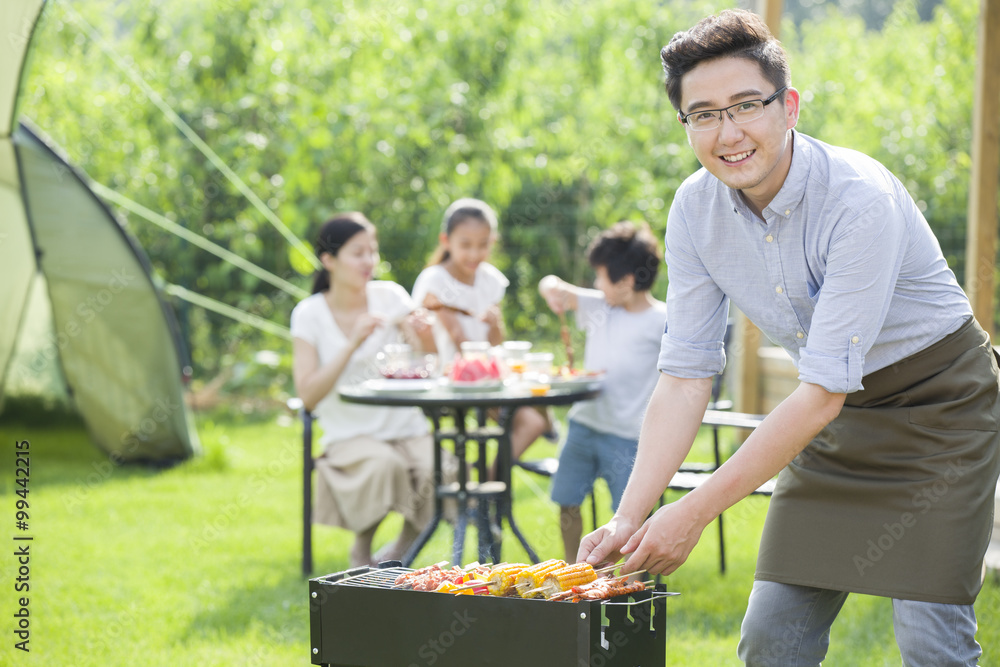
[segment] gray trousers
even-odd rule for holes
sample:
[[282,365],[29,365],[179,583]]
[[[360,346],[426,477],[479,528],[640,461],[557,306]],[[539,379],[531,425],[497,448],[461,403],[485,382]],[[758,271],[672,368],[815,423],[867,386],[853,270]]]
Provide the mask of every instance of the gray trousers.
[[[821,664],[829,646],[830,628],[847,598],[847,592],[755,580],[742,626],[738,656],[749,667],[815,667]],[[893,599],[893,620],[896,639],[905,667],[974,667],[983,653],[975,638],[977,624],[973,605],[946,604]]]

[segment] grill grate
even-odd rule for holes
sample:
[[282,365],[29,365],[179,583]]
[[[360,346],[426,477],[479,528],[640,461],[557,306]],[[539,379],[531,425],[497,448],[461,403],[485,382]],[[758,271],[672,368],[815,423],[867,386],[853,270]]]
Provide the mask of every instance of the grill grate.
[[389,568],[373,569],[359,574],[351,575],[348,571],[345,576],[334,575],[323,579],[337,585],[353,586],[368,588],[377,588],[390,589],[395,588],[395,581],[400,575],[414,571],[410,568],[398,567],[387,567]]

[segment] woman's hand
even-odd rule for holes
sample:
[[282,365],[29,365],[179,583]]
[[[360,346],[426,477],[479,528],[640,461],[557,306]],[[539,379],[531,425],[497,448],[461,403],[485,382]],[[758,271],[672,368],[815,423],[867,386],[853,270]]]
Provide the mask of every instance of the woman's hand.
[[595,569],[616,563],[622,559],[621,548],[626,544],[635,532],[636,527],[629,519],[615,515],[609,522],[584,537],[581,542],[576,558],[577,562],[585,561],[593,565]]
[[699,539],[708,522],[701,519],[694,510],[695,503],[689,501],[687,496],[678,501],[666,505],[655,512],[628,540],[620,550],[628,558],[622,568],[623,573],[644,570],[653,575],[668,575],[685,562]]
[[382,324],[382,319],[366,312],[357,316],[353,326],[349,332],[348,339],[352,349],[356,349],[373,333],[376,328]]
[[405,316],[400,323],[400,328],[405,339],[421,351],[425,353],[436,353],[437,349],[433,336],[433,315],[426,308],[418,308]]

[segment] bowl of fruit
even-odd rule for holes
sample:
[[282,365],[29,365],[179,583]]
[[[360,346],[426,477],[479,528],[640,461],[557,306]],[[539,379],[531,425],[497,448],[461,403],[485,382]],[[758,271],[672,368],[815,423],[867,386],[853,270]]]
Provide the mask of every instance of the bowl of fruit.
[[496,357],[486,357],[478,356],[466,357],[456,357],[448,375],[449,385],[458,390],[481,391],[500,389],[503,385],[503,367]]

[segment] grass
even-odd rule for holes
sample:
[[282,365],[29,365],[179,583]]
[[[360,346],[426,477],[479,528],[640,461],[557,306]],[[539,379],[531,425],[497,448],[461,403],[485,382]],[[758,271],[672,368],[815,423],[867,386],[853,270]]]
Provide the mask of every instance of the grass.
[[[310,665],[306,584],[299,572],[299,426],[286,415],[257,423],[233,423],[202,415],[197,419],[205,455],[163,472],[110,464],[74,423],[39,427],[0,423],[5,450],[0,478],[8,547],[2,548],[0,592],[0,665],[111,666],[141,664],[169,667],[228,665]],[[668,665],[712,666],[737,664],[735,649],[752,577],[757,545],[768,500],[750,497],[725,514],[728,573],[719,575],[717,529],[710,525],[688,563],[668,579],[668,588],[682,593],[668,604]],[[891,628],[891,603],[883,599],[852,595],[834,627],[827,665],[859,667],[901,664]],[[30,440],[30,593],[30,653],[15,650],[14,617],[21,594],[13,590],[18,565],[14,558],[14,440]],[[546,497],[547,481],[517,470],[514,482],[516,519],[542,557],[561,556],[556,509]],[[984,666],[1000,664],[1000,588],[991,577],[977,603]],[[338,529],[315,527],[316,575],[345,570],[351,535]],[[450,530],[441,527],[419,557],[417,565],[450,559]],[[504,561],[524,560],[525,554],[511,534],[504,541]],[[389,541],[400,524],[393,516],[379,532],[376,545]],[[598,486],[598,507],[603,519],[609,515],[607,490]],[[470,531],[465,560],[475,559],[475,532]],[[529,456],[553,454],[551,445],[538,443]]]

